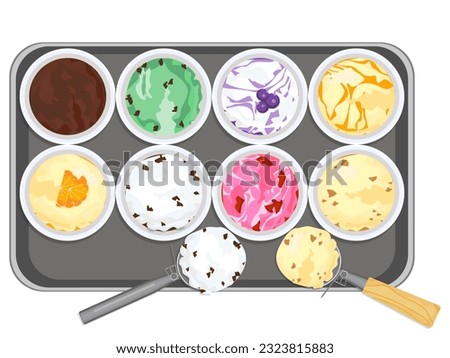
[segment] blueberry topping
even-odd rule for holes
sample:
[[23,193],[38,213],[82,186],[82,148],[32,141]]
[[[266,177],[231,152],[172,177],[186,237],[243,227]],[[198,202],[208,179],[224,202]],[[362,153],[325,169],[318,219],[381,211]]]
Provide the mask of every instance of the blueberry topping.
[[269,94],[266,89],[261,89],[257,91],[256,95],[258,99],[262,101],[266,100]]
[[256,110],[261,113],[266,113],[268,111],[269,107],[265,102],[262,101],[260,102],[256,105]]
[[278,96],[274,94],[268,94],[267,98],[265,101],[268,107],[272,109],[278,107],[280,100]]

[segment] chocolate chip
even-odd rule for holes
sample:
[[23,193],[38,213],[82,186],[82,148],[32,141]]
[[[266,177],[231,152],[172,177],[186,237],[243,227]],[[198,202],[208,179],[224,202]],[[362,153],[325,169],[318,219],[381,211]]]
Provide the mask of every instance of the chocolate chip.
[[222,286],[225,286],[225,282],[223,281],[221,282]]
[[233,245],[238,249],[240,249],[241,248],[241,244],[239,242],[235,241],[233,241]]
[[186,64],[182,64],[181,66],[184,70],[185,69],[187,68]]
[[321,246],[323,242],[321,241],[319,241],[318,245]]
[[149,167],[147,165],[143,164],[142,169],[146,171],[149,171]]
[[172,200],[177,201],[181,200],[180,199],[178,196],[174,196],[173,198],[172,196]]
[[167,225],[163,222],[161,222],[161,226],[165,226]]
[[197,257],[197,251],[194,251],[193,254],[194,257]]
[[145,63],[141,65],[142,68],[146,68],[147,67],[147,63]]
[[147,223],[142,224],[143,226],[148,228],[148,227]]
[[333,197],[334,196],[337,194],[334,190],[329,189],[327,190],[329,198]]
[[194,181],[198,181],[201,179],[196,175],[196,171],[195,170],[191,170],[190,175],[190,177],[191,175]]
[[226,234],[223,234],[223,239],[226,240],[227,240],[228,236],[228,233],[224,233]]
[[163,61],[162,57],[158,62],[160,66],[163,66],[164,61]]
[[183,122],[184,121],[180,121],[179,126],[183,128],[185,127],[185,126]]
[[136,110],[134,113],[135,116],[139,116],[140,114],[140,110]]
[[374,177],[369,177],[369,181],[370,179],[373,183],[377,178],[377,176],[372,176]]
[[173,85],[173,79],[171,78],[168,83],[169,85]]
[[200,195],[201,194],[197,191],[193,191],[195,192],[192,194],[196,195]]
[[200,293],[202,294],[206,292],[206,290],[202,289],[200,289]]
[[147,206],[147,211],[148,211],[152,212],[153,210],[153,208],[148,205]]
[[233,276],[232,277],[233,282],[237,280],[237,279],[240,275],[240,273],[239,272],[235,272],[235,275]]
[[161,163],[166,160],[166,157],[161,154],[160,153],[159,158],[155,159],[155,163]]
[[130,185],[126,184],[128,185],[125,185],[125,188],[129,190],[130,189],[131,189]]
[[332,204],[332,206],[335,206],[339,204],[338,202],[334,201]]
[[168,84],[167,81],[163,83],[164,88],[167,89],[168,88]]
[[207,272],[206,274],[209,279],[211,275],[211,272]]
[[174,107],[172,111],[173,112],[177,112],[177,108],[179,107],[175,106]]
[[386,192],[388,192],[392,191],[392,188],[388,187],[386,190]]
[[137,68],[136,72],[137,71],[139,74],[143,71],[142,70],[141,68]]
[[133,104],[133,100],[130,94],[128,94],[126,98],[126,102],[127,100],[129,104],[132,105]]
[[362,228],[358,231],[365,231],[370,229],[366,227],[365,227]]
[[212,273],[214,273],[215,269],[212,267],[210,267],[211,274]]
[[187,244],[185,243],[181,245],[185,248],[187,248]]
[[186,270],[188,273],[190,268],[188,267],[187,267]]
[[311,234],[310,237],[311,242],[314,242],[317,238],[317,237]]
[[206,232],[207,229],[205,228],[204,227],[202,231],[205,232]]
[[172,227],[167,230],[168,231],[174,231],[178,229],[176,227]]
[[285,245],[289,245],[290,241],[289,239],[285,239],[284,242]]
[[348,166],[349,164],[349,162],[347,160],[343,159],[342,161],[341,159],[340,165],[343,166]]
[[135,218],[139,217],[140,215],[136,213],[135,212],[132,216]]
[[296,264],[294,262],[291,267],[291,269],[292,269],[296,268]]
[[153,127],[153,131],[155,131],[155,132],[159,130],[159,126],[158,125],[154,125]]

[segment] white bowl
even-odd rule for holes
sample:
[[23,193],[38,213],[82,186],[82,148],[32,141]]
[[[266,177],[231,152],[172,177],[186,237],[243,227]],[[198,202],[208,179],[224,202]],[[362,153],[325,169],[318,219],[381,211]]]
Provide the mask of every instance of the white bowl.
[[[308,90],[306,81],[303,74],[297,65],[288,57],[276,51],[261,48],[244,51],[234,56],[223,65],[216,77],[213,87],[212,95],[213,107],[216,117],[223,128],[231,135],[235,138],[243,142],[253,144],[270,144],[281,140],[287,137],[299,126],[305,115],[307,107],[307,94]],[[250,134],[245,132],[233,124],[230,119],[226,114],[222,101],[222,93],[224,82],[232,69],[241,63],[252,58],[266,58],[271,59],[285,66],[292,75],[299,93],[296,109],[292,116],[282,128],[269,134],[262,135]]]
[[[275,239],[284,235],[297,225],[304,213],[307,203],[307,186],[305,177],[302,168],[294,158],[286,152],[276,147],[265,145],[254,145],[247,146],[236,151],[224,160],[216,175],[213,183],[212,198],[214,207],[217,214],[222,223],[231,231],[242,238],[255,241],[266,241]],[[249,155],[256,154],[269,154],[281,159],[281,164],[285,163],[291,169],[295,175],[299,192],[299,197],[296,208],[291,216],[286,222],[274,229],[260,232],[254,231],[243,227],[234,221],[229,215],[223,206],[222,197],[222,190],[223,182],[236,161]]]
[[[146,238],[158,241],[172,241],[186,236],[198,228],[205,218],[209,210],[211,203],[211,190],[210,179],[208,174],[202,163],[198,158],[188,151],[180,147],[169,145],[154,145],[138,152],[129,159],[122,169],[116,187],[116,196],[117,206],[122,217],[130,228],[140,235]],[[137,162],[141,162],[150,157],[159,154],[180,154],[180,158],[189,159],[188,162],[193,161],[194,167],[199,174],[200,180],[204,194],[202,200],[199,211],[188,225],[176,230],[163,232],[154,230],[146,229],[132,217],[132,213],[129,211],[125,196],[126,185],[128,184],[127,175],[129,175],[131,166]],[[157,185],[154,190],[158,190]]]
[[[373,142],[381,138],[391,131],[399,119],[403,110],[404,102],[404,93],[403,84],[400,76],[395,68],[387,59],[375,52],[364,49],[355,48],[337,52],[329,57],[321,63],[313,75],[310,84],[310,89],[308,97],[309,107],[313,118],[320,129],[331,138],[342,143],[351,144],[365,144]],[[394,84],[395,94],[395,100],[394,107],[389,117],[381,127],[369,133],[357,135],[348,134],[338,130],[324,119],[320,111],[318,103],[318,88],[323,77],[326,71],[335,64],[346,59],[355,57],[366,58],[382,65],[389,75]]]
[[[42,152],[31,161],[25,170],[20,183],[20,200],[23,212],[30,223],[34,228],[46,236],[53,239],[61,241],[74,241],[86,238],[99,230],[107,221],[111,214],[114,207],[115,198],[114,193],[115,187],[114,182],[114,178],[109,168],[100,156],[89,150],[83,147],[70,145],[60,145],[48,149]],[[67,232],[53,229],[43,223],[34,213],[29,200],[28,189],[34,171],[44,162],[52,157],[64,154],[74,154],[86,159],[96,166],[102,174],[106,184],[106,202],[102,212],[92,224],[80,230]]]
[[[402,210],[404,198],[404,186],[402,177],[396,165],[387,155],[376,149],[368,146],[360,145],[347,145],[330,152],[317,164],[311,175],[308,193],[310,207],[314,216],[321,226],[335,236],[348,241],[362,241],[371,239],[380,235],[390,228],[395,222]],[[351,154],[363,154],[374,158],[383,163],[386,168],[389,172],[394,182],[396,190],[394,204],[389,214],[383,222],[368,230],[362,231],[348,231],[336,226],[327,219],[320,208],[318,200],[318,185],[313,184],[320,179],[327,168],[327,164],[330,165],[334,161]]]
[[[142,140],[154,144],[173,144],[181,142],[193,136],[204,124],[209,114],[211,107],[211,85],[208,76],[200,64],[192,57],[180,51],[172,49],[161,48],[145,52],[133,59],[124,69],[118,81],[116,95],[116,104],[119,115],[125,126],[136,136]],[[162,58],[168,58],[178,60],[187,65],[196,75],[201,84],[202,90],[202,99],[200,105],[200,111],[194,121],[188,127],[176,134],[170,135],[156,135],[147,131],[136,124],[129,114],[127,109],[125,100],[127,87],[130,79],[132,75],[142,64],[152,60]]]
[[[115,102],[115,86],[111,75],[105,65],[96,57],[84,51],[69,48],[65,49],[60,49],[49,52],[40,57],[32,64],[24,75],[20,89],[19,99],[22,112],[30,128],[40,136],[48,141],[59,144],[78,144],[90,140],[101,132],[111,119],[114,110]],[[31,108],[30,99],[30,89],[36,74],[46,65],[58,59],[66,59],[68,58],[80,60],[90,65],[95,69],[102,79],[105,87],[106,95],[106,100],[104,109],[100,117],[93,126],[82,132],[75,134],[62,134],[56,133],[44,127],[36,118]]]

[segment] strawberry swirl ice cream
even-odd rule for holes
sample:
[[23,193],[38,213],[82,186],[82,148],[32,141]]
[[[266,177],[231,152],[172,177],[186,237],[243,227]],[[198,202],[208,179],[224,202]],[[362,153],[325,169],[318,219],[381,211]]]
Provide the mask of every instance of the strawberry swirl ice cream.
[[287,221],[295,211],[299,200],[298,182],[292,169],[287,165],[281,162],[279,158],[268,154],[251,154],[240,159],[234,163],[222,186],[222,202],[226,212],[234,222],[238,223],[241,227],[255,231],[266,231],[276,229]]

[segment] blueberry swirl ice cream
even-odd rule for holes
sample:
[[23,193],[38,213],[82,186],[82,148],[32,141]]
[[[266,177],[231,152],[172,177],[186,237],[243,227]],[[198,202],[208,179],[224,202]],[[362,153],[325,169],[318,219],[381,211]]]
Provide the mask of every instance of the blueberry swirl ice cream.
[[222,202],[225,210],[232,220],[244,228],[254,231],[266,231],[276,229],[287,221],[294,213],[299,200],[298,182],[292,169],[288,166],[283,166],[280,159],[268,154],[251,154],[235,162],[230,172],[226,177],[222,187]]
[[246,60],[232,67],[225,79],[223,84],[220,98],[225,117],[235,126],[245,133],[253,135],[269,135],[281,130],[295,117],[299,104],[299,84],[291,71],[282,63],[268,57],[254,57]]

